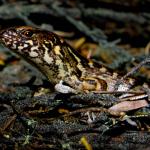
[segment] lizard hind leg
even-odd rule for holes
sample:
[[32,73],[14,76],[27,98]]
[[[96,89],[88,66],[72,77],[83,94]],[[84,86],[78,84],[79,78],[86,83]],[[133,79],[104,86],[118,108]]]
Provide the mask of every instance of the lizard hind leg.
[[107,84],[105,80],[100,79],[92,77],[88,77],[90,78],[84,78],[82,84],[82,90],[85,91],[85,90],[90,91],[106,91],[107,89]]

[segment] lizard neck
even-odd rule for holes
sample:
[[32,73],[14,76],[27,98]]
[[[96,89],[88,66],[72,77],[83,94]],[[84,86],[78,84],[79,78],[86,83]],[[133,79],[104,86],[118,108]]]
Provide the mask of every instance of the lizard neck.
[[[79,53],[67,44],[67,43],[64,42],[58,45],[54,45],[53,48],[53,49],[49,54],[51,58],[53,58],[54,62],[49,68],[43,70],[46,71],[46,70],[49,71],[44,74],[46,74],[48,78],[56,76],[54,74],[57,73],[57,78],[55,79],[56,81],[57,82],[61,80],[66,81],[66,83],[71,82],[73,85],[73,82],[78,82],[79,80],[83,75],[86,71],[89,66],[88,64],[89,62],[86,58],[82,57]],[[53,75],[49,75],[53,72],[54,73]]]

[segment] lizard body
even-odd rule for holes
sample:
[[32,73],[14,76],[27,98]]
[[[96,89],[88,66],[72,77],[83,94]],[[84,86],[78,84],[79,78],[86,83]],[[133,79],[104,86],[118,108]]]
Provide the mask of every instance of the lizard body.
[[100,65],[94,63],[90,60],[88,60],[82,56],[68,44],[60,37],[52,32],[31,27],[25,26],[19,27],[13,27],[0,31],[0,41],[8,48],[15,53],[21,56],[33,65],[47,77],[50,82],[54,85],[56,90],[65,93],[74,92],[97,91],[127,91],[133,85],[133,80],[129,78],[120,83],[116,88],[117,81],[121,78],[115,73],[109,72],[106,68]]

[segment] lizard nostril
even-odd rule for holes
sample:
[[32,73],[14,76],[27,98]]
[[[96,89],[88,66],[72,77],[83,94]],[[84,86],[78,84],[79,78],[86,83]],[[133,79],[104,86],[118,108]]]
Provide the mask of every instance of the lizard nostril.
[[17,31],[13,28],[8,28],[7,31],[9,33],[15,33]]

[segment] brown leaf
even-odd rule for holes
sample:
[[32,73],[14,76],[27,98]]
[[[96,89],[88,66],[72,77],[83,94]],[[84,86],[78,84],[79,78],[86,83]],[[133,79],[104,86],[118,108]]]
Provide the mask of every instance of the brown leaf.
[[111,113],[118,112],[116,113],[123,112],[124,112],[140,108],[147,106],[148,106],[148,102],[145,100],[139,100],[135,101],[124,101],[117,104],[113,106],[108,109],[110,112]]

